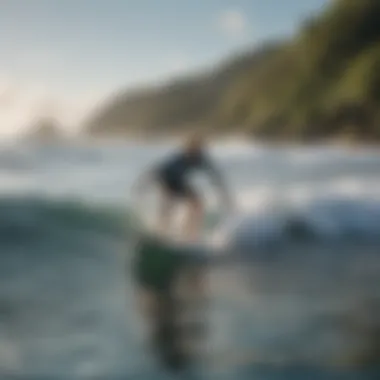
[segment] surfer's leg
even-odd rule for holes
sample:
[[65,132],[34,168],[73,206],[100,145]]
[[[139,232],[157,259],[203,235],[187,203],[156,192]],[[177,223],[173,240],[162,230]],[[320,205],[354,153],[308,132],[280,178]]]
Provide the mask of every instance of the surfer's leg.
[[138,298],[139,308],[142,312],[146,319],[151,322],[155,319],[157,313],[158,305],[157,295],[155,293],[152,289],[144,288],[140,288],[138,292]]
[[171,218],[174,205],[174,199],[171,195],[166,189],[162,189],[159,209],[158,222],[157,228],[159,233],[165,236],[170,230]]
[[206,287],[205,278],[205,274],[203,268],[200,266],[193,266],[189,268],[188,269],[186,275],[187,284],[189,285],[190,294],[195,298],[202,298],[202,297],[205,293]]
[[188,197],[188,202],[187,217],[184,228],[185,228],[184,234],[186,239],[188,239],[191,241],[198,241],[200,237],[201,228],[204,209],[203,208],[203,204],[199,196],[194,192]]
[[[191,189],[190,195],[188,197],[188,217],[187,222],[185,226],[185,237],[191,241],[196,242],[200,239],[202,223],[204,215],[204,208],[203,203],[200,197],[194,189]],[[202,271],[200,267],[197,266],[190,269],[188,273],[188,278],[190,286],[193,291],[201,293],[203,292],[203,275]]]

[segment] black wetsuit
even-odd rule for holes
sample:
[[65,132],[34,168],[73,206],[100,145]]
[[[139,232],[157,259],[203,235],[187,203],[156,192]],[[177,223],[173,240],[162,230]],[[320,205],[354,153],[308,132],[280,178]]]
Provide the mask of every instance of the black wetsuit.
[[213,179],[219,181],[219,177],[210,160],[203,152],[192,156],[185,153],[178,153],[162,164],[155,170],[156,177],[161,184],[171,195],[179,197],[193,197],[197,196],[197,193],[193,187],[189,182],[189,175],[198,170],[204,170],[210,173]]

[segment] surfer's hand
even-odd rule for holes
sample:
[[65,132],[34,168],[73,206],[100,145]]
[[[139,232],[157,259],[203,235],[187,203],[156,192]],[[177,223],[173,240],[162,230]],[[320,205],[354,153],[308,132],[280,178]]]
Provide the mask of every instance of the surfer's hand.
[[145,172],[140,176],[132,187],[132,193],[136,200],[137,199],[142,199],[148,190],[148,189],[154,178],[154,173],[151,171],[147,171],[149,172]]

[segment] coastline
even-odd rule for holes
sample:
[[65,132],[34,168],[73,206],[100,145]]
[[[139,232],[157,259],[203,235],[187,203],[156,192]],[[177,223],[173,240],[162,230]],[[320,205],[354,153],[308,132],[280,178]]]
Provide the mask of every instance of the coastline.
[[108,145],[153,144],[178,144],[189,136],[194,133],[200,133],[204,135],[207,140],[214,144],[236,144],[256,146],[272,148],[310,148],[312,149],[322,147],[341,148],[354,151],[359,150],[379,150],[380,141],[376,140],[348,138],[336,136],[316,139],[303,140],[287,138],[258,138],[249,133],[237,132],[228,132],[220,133],[208,130],[207,128],[203,131],[198,127],[176,133],[169,132],[149,133],[123,132],[125,133],[101,133],[97,134],[89,133],[82,129],[78,133],[51,138],[45,138],[31,137],[27,134],[16,136],[12,139],[8,138],[0,141],[0,145],[18,144],[27,145],[31,144],[36,145],[79,145],[81,146],[86,145],[99,146],[104,144]]
[[[271,148],[314,148],[323,147],[342,148],[354,151],[360,149],[380,150],[380,141],[347,140],[336,138],[330,138],[306,141],[301,141],[294,139],[265,139],[253,138],[250,135],[241,133],[221,134],[210,134],[206,132],[205,135],[208,140],[216,144],[223,144],[227,143],[257,146],[263,146]],[[169,134],[163,133],[151,135],[147,134],[136,134],[132,133],[122,134],[115,134],[93,135],[79,134],[70,138],[63,139],[62,141],[72,143],[89,143],[92,145],[100,145],[104,143],[109,144],[153,144],[178,144],[192,134],[190,132],[174,134],[172,133]]]

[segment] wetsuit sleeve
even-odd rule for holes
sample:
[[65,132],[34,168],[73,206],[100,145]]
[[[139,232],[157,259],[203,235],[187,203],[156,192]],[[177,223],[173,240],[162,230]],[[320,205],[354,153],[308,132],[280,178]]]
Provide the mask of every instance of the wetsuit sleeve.
[[208,173],[211,179],[213,184],[216,188],[218,192],[219,199],[220,205],[224,212],[230,213],[234,211],[235,205],[230,191],[224,179],[220,170],[209,157],[204,160],[204,168]]
[[202,166],[204,169],[209,175],[213,183],[218,189],[222,194],[223,198],[229,198],[227,187],[220,171],[216,166],[210,157],[209,157],[205,155],[202,162]]
[[136,182],[134,186],[133,187],[133,192],[137,197],[139,193],[140,192],[144,192],[151,184],[157,180],[159,171],[160,170],[159,166],[155,166],[145,171],[138,177]]

